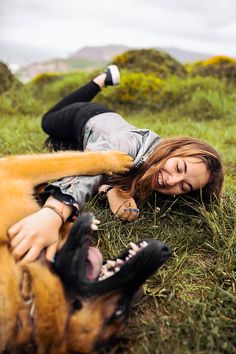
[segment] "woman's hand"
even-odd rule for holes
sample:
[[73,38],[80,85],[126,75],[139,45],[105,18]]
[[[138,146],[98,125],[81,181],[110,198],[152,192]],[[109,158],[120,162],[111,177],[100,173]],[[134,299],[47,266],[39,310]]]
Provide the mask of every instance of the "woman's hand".
[[[59,239],[59,231],[62,224],[62,219],[65,220],[71,215],[72,209],[71,205],[66,205],[58,200],[50,196],[47,200],[44,206],[48,206],[24,218],[11,227],[8,231],[11,246],[13,251],[12,254],[17,260],[22,259],[22,261],[32,262],[38,258],[42,250],[46,248],[46,258],[48,261],[52,261],[56,253]],[[55,212],[50,206],[59,211],[59,213]]]
[[43,208],[38,211],[24,218],[11,227],[8,231],[8,233],[10,240],[10,244],[12,248],[12,254],[14,258],[18,260],[22,259],[22,261],[31,262],[37,259],[43,249],[46,248],[46,259],[51,262],[56,252],[59,239],[59,230],[62,224],[61,219],[52,209],[47,208]]
[[114,214],[122,220],[133,221],[137,219],[139,214],[139,209],[137,209],[137,206],[135,200],[131,197],[128,198],[123,195],[118,188],[114,187],[107,192],[107,197],[110,208],[113,214]]

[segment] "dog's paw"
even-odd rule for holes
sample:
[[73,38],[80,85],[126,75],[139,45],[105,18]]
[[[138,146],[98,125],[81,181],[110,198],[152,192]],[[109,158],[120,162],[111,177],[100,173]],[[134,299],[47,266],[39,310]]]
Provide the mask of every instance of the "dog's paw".
[[125,153],[120,151],[108,151],[104,152],[105,161],[104,161],[107,165],[108,168],[106,173],[109,175],[112,175],[112,173],[124,173],[129,171],[133,164],[133,158]]

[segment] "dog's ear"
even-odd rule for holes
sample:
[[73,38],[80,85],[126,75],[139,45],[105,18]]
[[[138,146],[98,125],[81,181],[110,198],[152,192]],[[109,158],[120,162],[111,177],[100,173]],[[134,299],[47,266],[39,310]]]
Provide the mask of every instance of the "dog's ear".
[[23,267],[22,276],[20,284],[20,293],[23,301],[26,303],[32,299],[32,279],[31,275],[27,269],[28,268]]

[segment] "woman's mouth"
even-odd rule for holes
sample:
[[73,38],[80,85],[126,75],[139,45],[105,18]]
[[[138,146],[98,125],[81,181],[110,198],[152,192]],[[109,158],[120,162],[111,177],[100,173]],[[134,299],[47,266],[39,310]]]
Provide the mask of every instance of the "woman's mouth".
[[163,175],[161,171],[159,171],[158,175],[157,179],[158,177],[158,184],[162,187],[164,187],[164,184]]
[[154,179],[155,185],[158,188],[165,188],[165,184],[164,182],[163,175],[162,171],[159,171],[155,176],[155,181]]

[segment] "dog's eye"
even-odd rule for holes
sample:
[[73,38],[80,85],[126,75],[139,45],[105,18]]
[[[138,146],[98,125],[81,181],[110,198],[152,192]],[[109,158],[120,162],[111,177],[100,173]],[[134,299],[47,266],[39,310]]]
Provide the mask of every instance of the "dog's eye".
[[123,314],[123,310],[122,309],[118,309],[117,311],[116,309],[115,316],[117,317],[121,316]]
[[118,305],[118,308],[117,306],[116,310],[114,314],[114,317],[118,318],[119,317],[123,315],[125,313],[126,307],[125,305]]
[[80,310],[82,307],[82,305],[79,299],[75,299],[72,304],[72,310],[75,311]]

